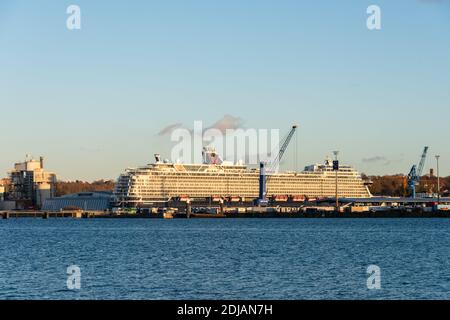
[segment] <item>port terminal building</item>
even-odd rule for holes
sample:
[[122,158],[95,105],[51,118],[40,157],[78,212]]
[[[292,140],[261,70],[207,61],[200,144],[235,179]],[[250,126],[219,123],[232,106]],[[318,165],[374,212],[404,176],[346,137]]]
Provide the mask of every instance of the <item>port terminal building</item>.
[[98,212],[103,211],[107,211],[111,208],[112,202],[112,192],[82,192],[80,193],[72,194],[54,198],[46,199],[43,205],[42,209],[43,211],[58,212],[66,210],[70,210],[93,211]]

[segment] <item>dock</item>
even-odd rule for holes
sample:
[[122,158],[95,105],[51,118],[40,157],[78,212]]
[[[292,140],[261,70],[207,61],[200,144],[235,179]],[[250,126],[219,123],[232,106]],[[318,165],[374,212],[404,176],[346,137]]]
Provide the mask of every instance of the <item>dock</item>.
[[0,212],[1,219],[29,218],[52,219],[70,218],[73,219],[92,219],[94,218],[113,219],[200,219],[257,218],[450,218],[450,211],[446,210],[429,210],[420,207],[414,208],[387,208],[383,210],[354,210],[342,207],[337,210],[333,207],[227,207],[221,211],[216,208],[193,208],[195,212],[173,208],[154,211],[147,211],[131,213],[95,212],[73,211],[56,212],[32,211],[6,211]]
[[40,211],[36,210],[34,211],[13,210],[9,211],[4,211],[0,212],[0,216],[2,219],[19,218],[39,218],[43,219],[56,218],[72,218],[76,219],[87,218],[96,218],[105,214],[102,212],[95,212],[73,211],[64,211],[58,212]]
[[272,201],[266,206],[256,206],[254,201],[212,201],[212,199],[192,199],[174,200],[152,204],[145,207],[133,208],[117,208],[101,211],[93,211],[77,209],[56,211],[42,210],[18,210],[0,211],[1,219],[20,218],[40,218],[44,219],[59,218],[83,219],[90,218],[127,218],[160,219],[237,218],[437,218],[450,218],[450,198],[444,198],[439,199],[429,198],[418,199],[385,197],[372,197],[370,198],[339,198],[339,207],[335,207],[335,199],[331,198],[325,199],[317,199],[313,201],[290,201],[285,198],[281,201]]

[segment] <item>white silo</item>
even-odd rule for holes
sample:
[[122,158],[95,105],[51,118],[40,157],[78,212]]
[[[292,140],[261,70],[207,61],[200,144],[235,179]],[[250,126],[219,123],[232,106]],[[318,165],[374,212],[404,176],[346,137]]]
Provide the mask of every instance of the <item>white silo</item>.
[[0,186],[0,202],[3,201],[4,201],[4,199],[5,187],[1,185]]
[[48,183],[42,183],[36,186],[36,203],[39,208],[42,208],[43,204],[44,204],[45,200],[51,198],[51,185]]

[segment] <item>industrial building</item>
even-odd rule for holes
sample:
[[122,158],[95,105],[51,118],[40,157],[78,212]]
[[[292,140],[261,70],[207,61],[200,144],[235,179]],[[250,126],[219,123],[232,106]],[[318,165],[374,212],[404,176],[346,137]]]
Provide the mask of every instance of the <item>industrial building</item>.
[[112,196],[112,192],[84,192],[80,193],[67,195],[61,197],[46,199],[42,207],[42,211],[46,211],[59,212],[65,210],[72,210],[95,211],[106,211],[111,208]]
[[0,202],[3,202],[4,200],[5,192],[5,188],[4,186],[0,184]]
[[2,179],[0,179],[0,202],[5,200],[5,195],[7,191],[9,184],[10,186],[9,179],[5,178]]
[[55,194],[57,178],[55,173],[44,170],[44,158],[42,157],[38,160],[31,158],[27,156],[24,162],[17,163],[14,165],[14,169],[9,172],[9,189],[7,195],[7,200],[15,202],[16,209],[41,208],[46,199],[52,198]]
[[10,180],[7,178],[3,178],[5,179],[0,179],[0,210],[11,210],[15,209],[15,202],[13,201],[7,201],[8,189],[9,191],[10,184]]

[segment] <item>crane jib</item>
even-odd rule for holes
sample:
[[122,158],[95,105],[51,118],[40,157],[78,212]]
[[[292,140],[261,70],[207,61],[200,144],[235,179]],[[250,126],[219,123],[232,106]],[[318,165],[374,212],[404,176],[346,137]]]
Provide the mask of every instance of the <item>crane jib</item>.
[[422,175],[426,160],[427,155],[429,148],[430,147],[426,146],[423,151],[420,162],[418,166],[414,165],[412,167],[409,174],[408,175],[408,185],[411,190],[412,194],[412,198],[416,198],[416,186],[419,185],[420,179]]
[[[298,126],[294,125],[287,136],[284,140],[280,149],[276,157],[271,161],[267,163],[263,162],[260,163],[259,191],[258,205],[263,206],[267,205],[267,197],[266,199],[267,191],[267,181],[271,174],[275,173],[275,169],[279,164],[283,156],[286,151],[293,136]],[[266,165],[268,169],[266,172]],[[269,174],[269,177],[266,175]]]

